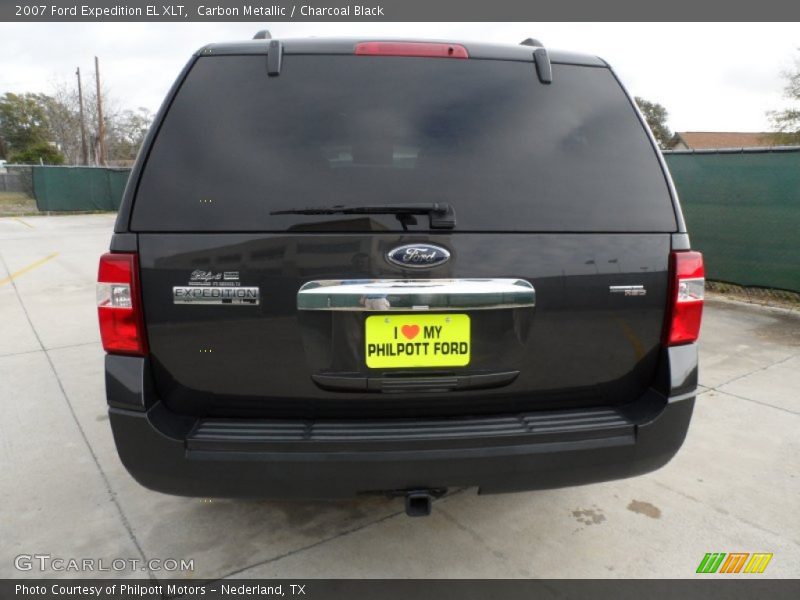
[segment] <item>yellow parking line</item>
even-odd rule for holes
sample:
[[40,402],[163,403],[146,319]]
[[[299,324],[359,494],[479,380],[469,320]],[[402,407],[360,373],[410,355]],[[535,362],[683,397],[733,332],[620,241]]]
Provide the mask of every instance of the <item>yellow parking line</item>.
[[0,279],[0,287],[8,283],[22,275],[40,266],[56,257],[60,253],[55,252],[26,266],[3,279]]
[[14,218],[15,221],[17,221],[22,224],[29,228],[35,228],[34,226],[26,222],[19,218]]

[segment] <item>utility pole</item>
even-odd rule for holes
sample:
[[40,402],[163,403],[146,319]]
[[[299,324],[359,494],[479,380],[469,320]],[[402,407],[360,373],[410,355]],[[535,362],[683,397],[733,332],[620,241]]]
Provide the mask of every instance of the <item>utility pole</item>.
[[97,161],[100,166],[106,166],[105,126],[103,114],[102,101],[102,92],[101,87],[98,57],[95,56],[96,87],[97,91],[98,130],[98,136],[99,154]]
[[81,132],[82,163],[84,165],[88,165],[88,149],[85,120],[84,105],[80,72],[79,66],[76,70],[79,98],[79,108]]

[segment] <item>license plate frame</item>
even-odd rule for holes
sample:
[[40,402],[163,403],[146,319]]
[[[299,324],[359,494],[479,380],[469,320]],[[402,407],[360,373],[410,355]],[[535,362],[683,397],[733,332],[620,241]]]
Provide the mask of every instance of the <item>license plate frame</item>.
[[364,341],[365,363],[368,368],[381,369],[463,367],[470,365],[472,351],[471,318],[467,313],[427,313],[393,314],[368,315],[364,323]]

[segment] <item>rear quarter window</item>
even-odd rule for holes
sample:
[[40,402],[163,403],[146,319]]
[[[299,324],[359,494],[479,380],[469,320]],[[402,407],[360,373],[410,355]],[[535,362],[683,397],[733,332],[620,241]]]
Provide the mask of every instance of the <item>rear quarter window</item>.
[[[186,77],[159,128],[139,181],[131,220],[133,231],[395,231],[403,228],[393,216],[350,217],[346,216],[270,215],[270,211],[319,206],[448,202],[455,208],[458,231],[674,231],[677,225],[665,178],[647,134],[613,74],[606,68],[553,64],[553,84],[542,85],[531,62],[325,55],[287,55],[279,77],[267,77],[265,55],[200,57]],[[427,219],[419,217],[411,229],[428,229]]]

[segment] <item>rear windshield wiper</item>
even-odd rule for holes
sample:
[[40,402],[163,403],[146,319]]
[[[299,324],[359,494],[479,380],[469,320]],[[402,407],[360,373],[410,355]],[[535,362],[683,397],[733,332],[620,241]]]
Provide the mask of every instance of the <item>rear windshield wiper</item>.
[[279,210],[270,212],[271,215],[285,215],[289,214],[312,215],[354,214],[358,215],[371,214],[394,214],[406,230],[408,224],[417,224],[414,215],[427,215],[429,219],[429,225],[431,229],[453,229],[456,223],[454,210],[449,203],[417,203],[415,204],[394,204],[353,206],[337,205],[329,207],[325,207]]

